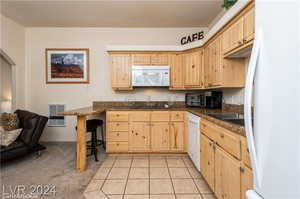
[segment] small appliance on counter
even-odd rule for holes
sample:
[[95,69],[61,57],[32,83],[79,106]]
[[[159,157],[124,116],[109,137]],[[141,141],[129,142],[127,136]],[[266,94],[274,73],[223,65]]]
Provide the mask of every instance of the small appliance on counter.
[[192,93],[187,93],[185,97],[185,100],[186,106],[191,107],[207,108],[212,109],[218,109],[222,108],[222,91],[204,91],[206,92]]

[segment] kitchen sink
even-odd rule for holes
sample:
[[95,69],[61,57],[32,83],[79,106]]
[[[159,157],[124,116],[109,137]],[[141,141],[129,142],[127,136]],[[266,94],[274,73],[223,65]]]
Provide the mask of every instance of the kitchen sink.
[[224,121],[228,122],[242,126],[244,126],[244,119],[225,119]]
[[244,120],[242,119],[244,118],[242,114],[236,113],[209,113],[208,115],[215,118],[222,120],[229,120],[233,119],[232,120],[240,119]]

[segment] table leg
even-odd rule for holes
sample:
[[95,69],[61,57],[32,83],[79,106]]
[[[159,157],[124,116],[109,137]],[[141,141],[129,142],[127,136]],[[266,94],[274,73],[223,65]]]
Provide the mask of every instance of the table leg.
[[86,170],[86,116],[77,116],[77,162],[76,166],[77,172],[82,172]]

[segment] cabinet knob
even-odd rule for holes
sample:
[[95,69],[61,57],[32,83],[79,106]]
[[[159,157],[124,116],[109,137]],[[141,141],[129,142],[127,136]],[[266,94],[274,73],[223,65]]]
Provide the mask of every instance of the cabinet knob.
[[118,146],[119,146],[119,143],[115,144]]
[[115,115],[118,117],[119,117],[119,114]]
[[146,139],[146,137],[144,136],[141,137],[144,139]]
[[121,134],[117,133],[117,137],[118,136]]
[[195,68],[195,65],[192,65],[192,68]]
[[121,124],[117,123],[116,126],[119,126]]
[[138,133],[134,134],[137,135],[138,135]]
[[242,167],[240,167],[240,170],[243,174],[245,171],[246,170]]

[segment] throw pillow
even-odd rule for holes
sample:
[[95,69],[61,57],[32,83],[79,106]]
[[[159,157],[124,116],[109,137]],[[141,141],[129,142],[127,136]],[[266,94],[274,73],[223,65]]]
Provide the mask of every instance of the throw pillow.
[[11,113],[3,113],[2,115],[1,113],[0,120],[0,126],[3,126],[4,130],[9,131],[13,130],[18,129],[19,125],[19,120],[17,114]]
[[20,134],[22,130],[23,129],[17,129],[10,131],[5,131],[3,127],[0,126],[0,144],[3,146],[8,146],[14,142],[18,137]]

